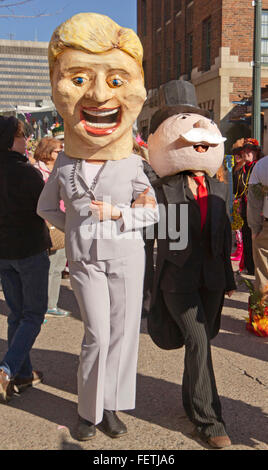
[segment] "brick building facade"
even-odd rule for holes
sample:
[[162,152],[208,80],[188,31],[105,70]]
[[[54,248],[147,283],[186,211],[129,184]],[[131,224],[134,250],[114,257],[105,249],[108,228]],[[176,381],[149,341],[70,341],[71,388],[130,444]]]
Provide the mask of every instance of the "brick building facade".
[[[148,97],[139,119],[139,126],[146,137],[148,127],[151,115],[159,107],[159,86],[171,80],[183,79],[191,81],[195,86],[198,104],[202,107],[210,110],[214,119],[228,138],[229,144],[243,132],[250,132],[248,125],[243,127],[243,121],[239,120],[241,115],[250,114],[250,108],[245,104],[238,105],[232,102],[245,103],[246,99],[252,95],[252,76],[254,13],[254,8],[251,0],[137,0],[138,34],[144,46],[144,67]],[[262,74],[261,83],[264,88],[268,85],[268,0],[263,0],[262,5],[263,10],[262,21]]]

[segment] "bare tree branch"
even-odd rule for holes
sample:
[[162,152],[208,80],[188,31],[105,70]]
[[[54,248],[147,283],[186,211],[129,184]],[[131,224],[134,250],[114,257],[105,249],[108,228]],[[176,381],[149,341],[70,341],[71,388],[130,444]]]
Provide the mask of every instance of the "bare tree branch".
[[[31,15],[21,15],[13,14],[13,10],[9,10],[12,11],[8,14],[6,14],[0,15],[0,19],[5,18],[11,18],[20,19],[33,18],[46,17],[55,15],[63,12],[65,7],[63,7],[63,8],[52,13],[50,13],[42,12]],[[8,9],[12,7],[16,7],[31,2],[35,1],[33,0],[18,0],[17,2],[6,4],[3,3],[9,0],[0,0],[1,3],[0,8],[6,8]]]
[[60,13],[64,10],[59,10],[53,13],[41,13],[34,15],[29,16],[25,15],[11,15],[13,14],[5,15],[0,15],[0,18],[15,18],[19,19],[32,18],[36,18],[43,17],[52,16],[56,14]]
[[[34,1],[32,0],[25,0],[11,4],[6,4],[0,5],[0,8],[6,8],[10,7],[17,6],[27,3]],[[0,0],[2,2],[7,0]]]

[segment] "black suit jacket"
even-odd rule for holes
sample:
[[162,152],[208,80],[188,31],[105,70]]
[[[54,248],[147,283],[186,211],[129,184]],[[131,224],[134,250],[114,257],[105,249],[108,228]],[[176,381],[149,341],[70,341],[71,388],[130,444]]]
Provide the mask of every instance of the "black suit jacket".
[[[236,288],[230,258],[232,242],[231,227],[228,212],[228,189],[227,185],[213,178],[206,176],[208,191],[208,209],[205,227],[201,230],[201,220],[199,206],[188,186],[187,174],[182,173],[169,177],[161,178],[153,184],[160,207],[160,220],[158,226],[158,236],[160,231],[159,225],[168,227],[173,221],[168,221],[168,204],[174,204],[176,209],[176,232],[186,231],[180,216],[181,205],[187,206],[188,212],[188,242],[183,250],[170,250],[170,244],[175,241],[169,237],[168,232],[166,237],[157,237],[157,258],[151,310],[148,320],[148,328],[153,340],[161,347],[168,349],[181,346],[183,341],[177,326],[170,316],[163,301],[162,290],[183,294],[195,291],[203,286],[210,290],[217,290],[228,291]],[[162,212],[161,207],[166,209]]]

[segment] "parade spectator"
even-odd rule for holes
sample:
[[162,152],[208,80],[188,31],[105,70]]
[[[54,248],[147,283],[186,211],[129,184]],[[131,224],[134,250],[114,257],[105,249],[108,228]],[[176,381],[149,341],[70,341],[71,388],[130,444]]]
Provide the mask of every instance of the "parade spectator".
[[236,247],[235,251],[231,255],[231,260],[240,262],[243,255],[243,247],[242,230],[243,220],[239,213],[240,206],[240,202],[237,197],[238,196],[237,191],[237,173],[244,165],[244,159],[241,152],[244,140],[245,139],[240,139],[235,142],[232,148],[232,152],[234,159],[234,164],[232,172],[233,182],[233,187],[234,191],[233,192],[234,196],[233,207],[233,228],[235,231]]
[[58,139],[61,143],[63,148],[64,146],[64,125],[62,124],[57,123],[53,129],[52,130],[52,136],[56,139]]
[[251,228],[252,234],[253,254],[255,266],[255,289],[267,294],[268,282],[268,201],[267,197],[268,183],[268,156],[260,160],[255,166],[250,177],[249,184],[248,195],[247,216],[249,227]]
[[43,381],[43,373],[33,370],[30,358],[30,352],[42,325],[47,307],[48,277],[49,264],[48,249],[51,245],[48,229],[43,219],[36,214],[37,201],[44,185],[42,177],[38,171],[29,164],[25,155],[26,139],[23,122],[14,117],[8,117],[0,116],[0,231],[0,273],[5,299],[10,311],[8,315],[8,349],[0,364],[0,400],[5,403],[13,396],[14,385],[20,390]]
[[[143,235],[145,246],[145,270],[143,292],[143,296],[142,317],[144,318],[148,316],[150,309],[151,299],[153,287],[154,273],[154,246],[156,237],[155,232],[155,226],[150,226],[148,232],[148,228],[143,229]],[[150,165],[148,155],[148,151],[143,142],[136,138],[133,143],[133,153],[137,154],[141,156],[143,160],[143,166],[144,172],[149,180],[151,184],[155,181],[158,177]]]
[[[62,274],[66,265],[65,247],[55,250],[51,249],[49,253],[50,263],[48,290],[48,308],[46,313],[46,317],[52,317],[59,318],[68,316],[71,312],[59,308],[58,304]],[[44,137],[39,143],[35,151],[34,156],[35,162],[34,166],[41,171],[45,183],[53,169],[56,160],[62,149],[61,141],[52,137]]]
[[252,237],[250,228],[247,222],[247,198],[249,179],[254,166],[256,162],[261,156],[261,149],[257,140],[251,138],[241,139],[233,147],[234,150],[241,155],[242,161],[239,160],[238,169],[233,172],[234,200],[239,202],[239,209],[243,224],[241,228],[243,244],[243,254],[240,263],[240,268],[241,272],[245,268],[250,275],[254,275],[254,263],[252,251]]

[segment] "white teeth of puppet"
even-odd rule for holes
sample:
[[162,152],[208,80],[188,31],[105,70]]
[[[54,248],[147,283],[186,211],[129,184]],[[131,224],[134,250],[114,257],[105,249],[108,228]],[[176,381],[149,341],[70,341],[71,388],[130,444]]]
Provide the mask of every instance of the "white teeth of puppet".
[[86,121],[87,126],[97,128],[101,128],[105,129],[106,128],[110,128],[115,126],[117,125],[116,121],[115,123],[93,123]]
[[119,108],[117,108],[115,109],[103,111],[96,111],[90,110],[92,111],[88,112],[84,110],[84,113],[89,116],[104,117],[115,114],[119,111]]

